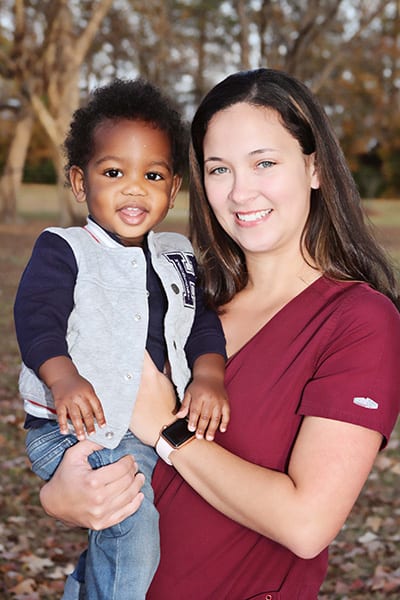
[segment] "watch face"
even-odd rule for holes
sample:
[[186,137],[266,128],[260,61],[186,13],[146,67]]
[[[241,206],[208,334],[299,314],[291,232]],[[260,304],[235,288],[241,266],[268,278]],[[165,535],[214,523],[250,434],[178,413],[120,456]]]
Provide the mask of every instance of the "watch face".
[[194,437],[195,433],[188,430],[187,425],[188,424],[187,419],[179,419],[162,431],[162,435],[173,447],[177,448],[183,445],[187,441],[193,437]]

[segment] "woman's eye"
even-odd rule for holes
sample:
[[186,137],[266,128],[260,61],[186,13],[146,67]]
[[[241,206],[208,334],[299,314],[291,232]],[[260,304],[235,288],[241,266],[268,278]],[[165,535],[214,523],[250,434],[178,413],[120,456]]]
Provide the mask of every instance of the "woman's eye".
[[266,160],[264,160],[257,164],[257,167],[259,167],[263,169],[273,167],[275,163],[272,161]]
[[211,175],[220,175],[226,173],[228,169],[225,167],[220,166],[213,169],[208,173]]
[[145,178],[151,181],[158,181],[164,179],[162,175],[160,173],[152,172],[148,172],[147,174],[146,172]]
[[113,178],[121,177],[122,176],[122,172],[118,169],[109,169],[105,171],[105,175],[108,177]]

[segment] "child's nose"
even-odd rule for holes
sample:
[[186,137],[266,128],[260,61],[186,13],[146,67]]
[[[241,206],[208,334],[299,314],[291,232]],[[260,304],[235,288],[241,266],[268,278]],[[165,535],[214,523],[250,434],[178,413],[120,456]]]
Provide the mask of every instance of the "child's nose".
[[123,193],[127,195],[145,195],[145,190],[144,183],[139,177],[132,175],[134,176],[126,177],[124,182]]

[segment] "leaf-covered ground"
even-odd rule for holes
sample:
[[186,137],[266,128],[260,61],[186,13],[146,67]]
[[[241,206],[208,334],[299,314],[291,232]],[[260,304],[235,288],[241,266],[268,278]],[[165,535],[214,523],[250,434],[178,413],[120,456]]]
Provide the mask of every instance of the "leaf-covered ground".
[[[70,571],[86,540],[86,533],[81,530],[70,530],[58,522],[46,517],[38,503],[39,480],[31,473],[24,452],[23,412],[17,393],[17,380],[19,368],[19,357],[13,329],[12,305],[17,284],[37,233],[48,224],[55,224],[42,220],[31,220],[18,226],[0,226],[0,446],[1,450],[0,509],[0,598],[4,600],[56,600],[61,596],[66,573]],[[331,548],[330,569],[319,600],[400,599],[400,427],[398,426],[387,450],[380,455],[365,487],[345,526]],[[398,206],[391,204],[386,218],[383,203],[371,206],[371,215],[378,225],[383,242],[397,260],[400,256],[400,201]]]

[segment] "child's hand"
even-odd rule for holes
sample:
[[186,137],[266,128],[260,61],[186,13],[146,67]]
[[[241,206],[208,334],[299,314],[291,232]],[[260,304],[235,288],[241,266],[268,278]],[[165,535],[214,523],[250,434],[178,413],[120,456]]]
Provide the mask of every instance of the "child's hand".
[[106,422],[102,407],[100,401],[95,393],[93,386],[83,377],[77,373],[73,376],[70,376],[58,379],[52,384],[51,389],[53,396],[57,413],[58,421],[61,433],[65,434],[69,432],[67,420],[68,416],[74,427],[78,440],[85,440],[85,429],[88,435],[95,432],[94,423],[95,419],[100,427],[104,426]]
[[226,391],[220,380],[221,379],[214,380],[210,377],[205,378],[195,377],[186,390],[184,398],[180,409],[176,416],[180,419],[189,413],[188,420],[188,429],[191,431],[196,431],[196,436],[199,440],[204,437],[209,441],[213,441],[215,433],[218,428],[221,432],[225,432],[230,418],[230,409]]

